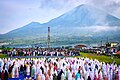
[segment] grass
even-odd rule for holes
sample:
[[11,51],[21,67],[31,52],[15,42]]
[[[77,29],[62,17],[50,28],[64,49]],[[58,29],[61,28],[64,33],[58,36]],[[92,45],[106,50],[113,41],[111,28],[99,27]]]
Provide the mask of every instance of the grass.
[[9,57],[5,54],[0,54],[0,58],[7,58]]
[[86,57],[92,59],[96,59],[101,62],[112,63],[113,63],[114,59],[119,66],[120,64],[120,59],[116,58],[111,59],[110,56],[100,55],[98,55],[90,53],[86,53],[80,52],[80,53],[82,57]]

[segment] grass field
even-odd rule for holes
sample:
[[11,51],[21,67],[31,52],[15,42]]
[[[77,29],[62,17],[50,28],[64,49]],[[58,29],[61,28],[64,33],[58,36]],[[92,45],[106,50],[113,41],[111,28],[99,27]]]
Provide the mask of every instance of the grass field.
[[87,57],[91,59],[96,59],[100,61],[100,62],[113,63],[114,59],[119,66],[120,64],[120,59],[116,58],[111,59],[110,56],[100,55],[98,55],[90,53],[84,53],[82,52],[80,53],[82,57]]
[[0,54],[0,58],[7,58],[9,57],[5,54]]

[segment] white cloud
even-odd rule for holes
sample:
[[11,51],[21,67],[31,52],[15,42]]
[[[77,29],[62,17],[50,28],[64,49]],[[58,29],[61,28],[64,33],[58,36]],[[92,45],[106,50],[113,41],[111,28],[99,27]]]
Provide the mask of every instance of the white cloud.
[[104,26],[93,26],[95,27],[90,27],[94,29],[94,32],[98,32],[107,31],[116,31],[120,30],[120,27],[116,27]]
[[117,10],[120,10],[120,0],[88,0],[90,1],[86,2],[88,4],[98,8],[107,12],[108,13],[113,15],[119,18],[120,18],[120,14],[119,16],[120,12],[120,11]]
[[76,30],[80,31],[80,30],[88,32],[95,32],[96,34],[96,32],[109,31],[120,31],[120,27],[118,26],[89,26],[87,27],[76,27]]

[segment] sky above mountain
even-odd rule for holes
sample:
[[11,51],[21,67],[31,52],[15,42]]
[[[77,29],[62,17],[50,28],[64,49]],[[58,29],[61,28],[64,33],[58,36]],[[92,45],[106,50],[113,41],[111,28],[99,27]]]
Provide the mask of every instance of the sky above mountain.
[[104,11],[109,13],[118,18],[120,18],[120,0],[0,0],[0,34],[2,34],[10,31],[14,29],[19,28],[29,23],[35,21],[33,22],[37,22],[44,23],[50,21],[50,20],[59,16],[65,13],[79,5],[84,4],[90,5],[94,7],[98,8]]

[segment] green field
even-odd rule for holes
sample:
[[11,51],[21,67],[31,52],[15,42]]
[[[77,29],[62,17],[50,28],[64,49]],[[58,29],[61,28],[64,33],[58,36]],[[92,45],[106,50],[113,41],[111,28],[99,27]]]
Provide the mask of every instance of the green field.
[[0,54],[0,58],[7,58],[9,57],[5,54]]
[[116,58],[111,59],[110,56],[100,55],[98,55],[90,53],[86,53],[80,52],[81,56],[83,57],[87,57],[91,59],[96,59],[100,61],[100,62],[113,63],[114,59],[119,66],[120,64],[120,59]]

